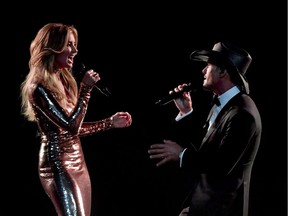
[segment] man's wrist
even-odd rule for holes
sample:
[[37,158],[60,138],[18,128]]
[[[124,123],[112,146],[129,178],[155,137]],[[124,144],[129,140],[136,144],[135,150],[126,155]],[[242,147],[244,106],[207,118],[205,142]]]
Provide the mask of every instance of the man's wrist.
[[188,115],[192,113],[193,109],[193,107],[189,112],[181,114],[183,113],[179,112],[175,119],[177,121],[179,121]]

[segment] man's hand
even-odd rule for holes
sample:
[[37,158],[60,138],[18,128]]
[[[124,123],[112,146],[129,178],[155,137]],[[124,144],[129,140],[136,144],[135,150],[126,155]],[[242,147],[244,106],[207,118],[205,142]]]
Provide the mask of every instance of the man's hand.
[[156,165],[156,166],[160,166],[167,163],[167,162],[174,161],[179,161],[179,154],[183,151],[183,147],[180,146],[180,145],[173,141],[169,140],[163,140],[163,143],[156,144],[152,144],[150,147],[149,151],[148,149],[148,154],[150,155],[150,159],[158,159],[159,161]]

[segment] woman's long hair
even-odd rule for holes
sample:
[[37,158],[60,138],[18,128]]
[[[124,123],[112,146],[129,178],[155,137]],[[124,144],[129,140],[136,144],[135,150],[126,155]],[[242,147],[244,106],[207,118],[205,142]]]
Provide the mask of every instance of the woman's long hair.
[[48,23],[41,28],[32,42],[31,41],[30,49],[29,72],[21,85],[21,112],[28,121],[35,121],[36,119],[31,102],[31,98],[34,90],[38,84],[42,84],[46,88],[50,90],[56,97],[61,106],[68,100],[75,105],[77,101],[78,91],[77,83],[72,73],[71,68],[62,69],[60,74],[62,82],[66,91],[67,97],[63,91],[59,87],[59,80],[56,75],[55,60],[55,56],[60,53],[66,48],[68,41],[68,33],[69,31],[74,35],[77,47],[78,43],[78,31],[72,26],[66,25],[59,23]]

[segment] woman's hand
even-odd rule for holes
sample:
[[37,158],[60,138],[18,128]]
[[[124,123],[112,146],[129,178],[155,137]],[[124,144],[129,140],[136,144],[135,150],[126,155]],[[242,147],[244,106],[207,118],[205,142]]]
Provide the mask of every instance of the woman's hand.
[[115,113],[112,117],[111,115],[112,124],[114,128],[120,128],[129,127],[132,123],[132,119],[131,115],[127,112],[119,112]]
[[98,73],[96,72],[92,69],[90,70],[88,70],[85,74],[82,80],[82,83],[87,86],[92,87],[101,79]]

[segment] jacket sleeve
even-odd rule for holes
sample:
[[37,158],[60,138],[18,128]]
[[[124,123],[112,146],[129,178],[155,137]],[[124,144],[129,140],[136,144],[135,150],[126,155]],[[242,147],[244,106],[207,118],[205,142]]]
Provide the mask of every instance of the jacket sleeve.
[[36,112],[41,112],[45,116],[52,122],[59,127],[64,128],[69,131],[73,134],[77,134],[80,127],[87,111],[87,108],[90,97],[90,92],[93,89],[82,84],[80,85],[78,101],[74,109],[72,115],[68,116],[65,111],[58,103],[52,95],[50,91],[45,88],[41,85],[37,86],[33,94],[33,101],[32,105]]

